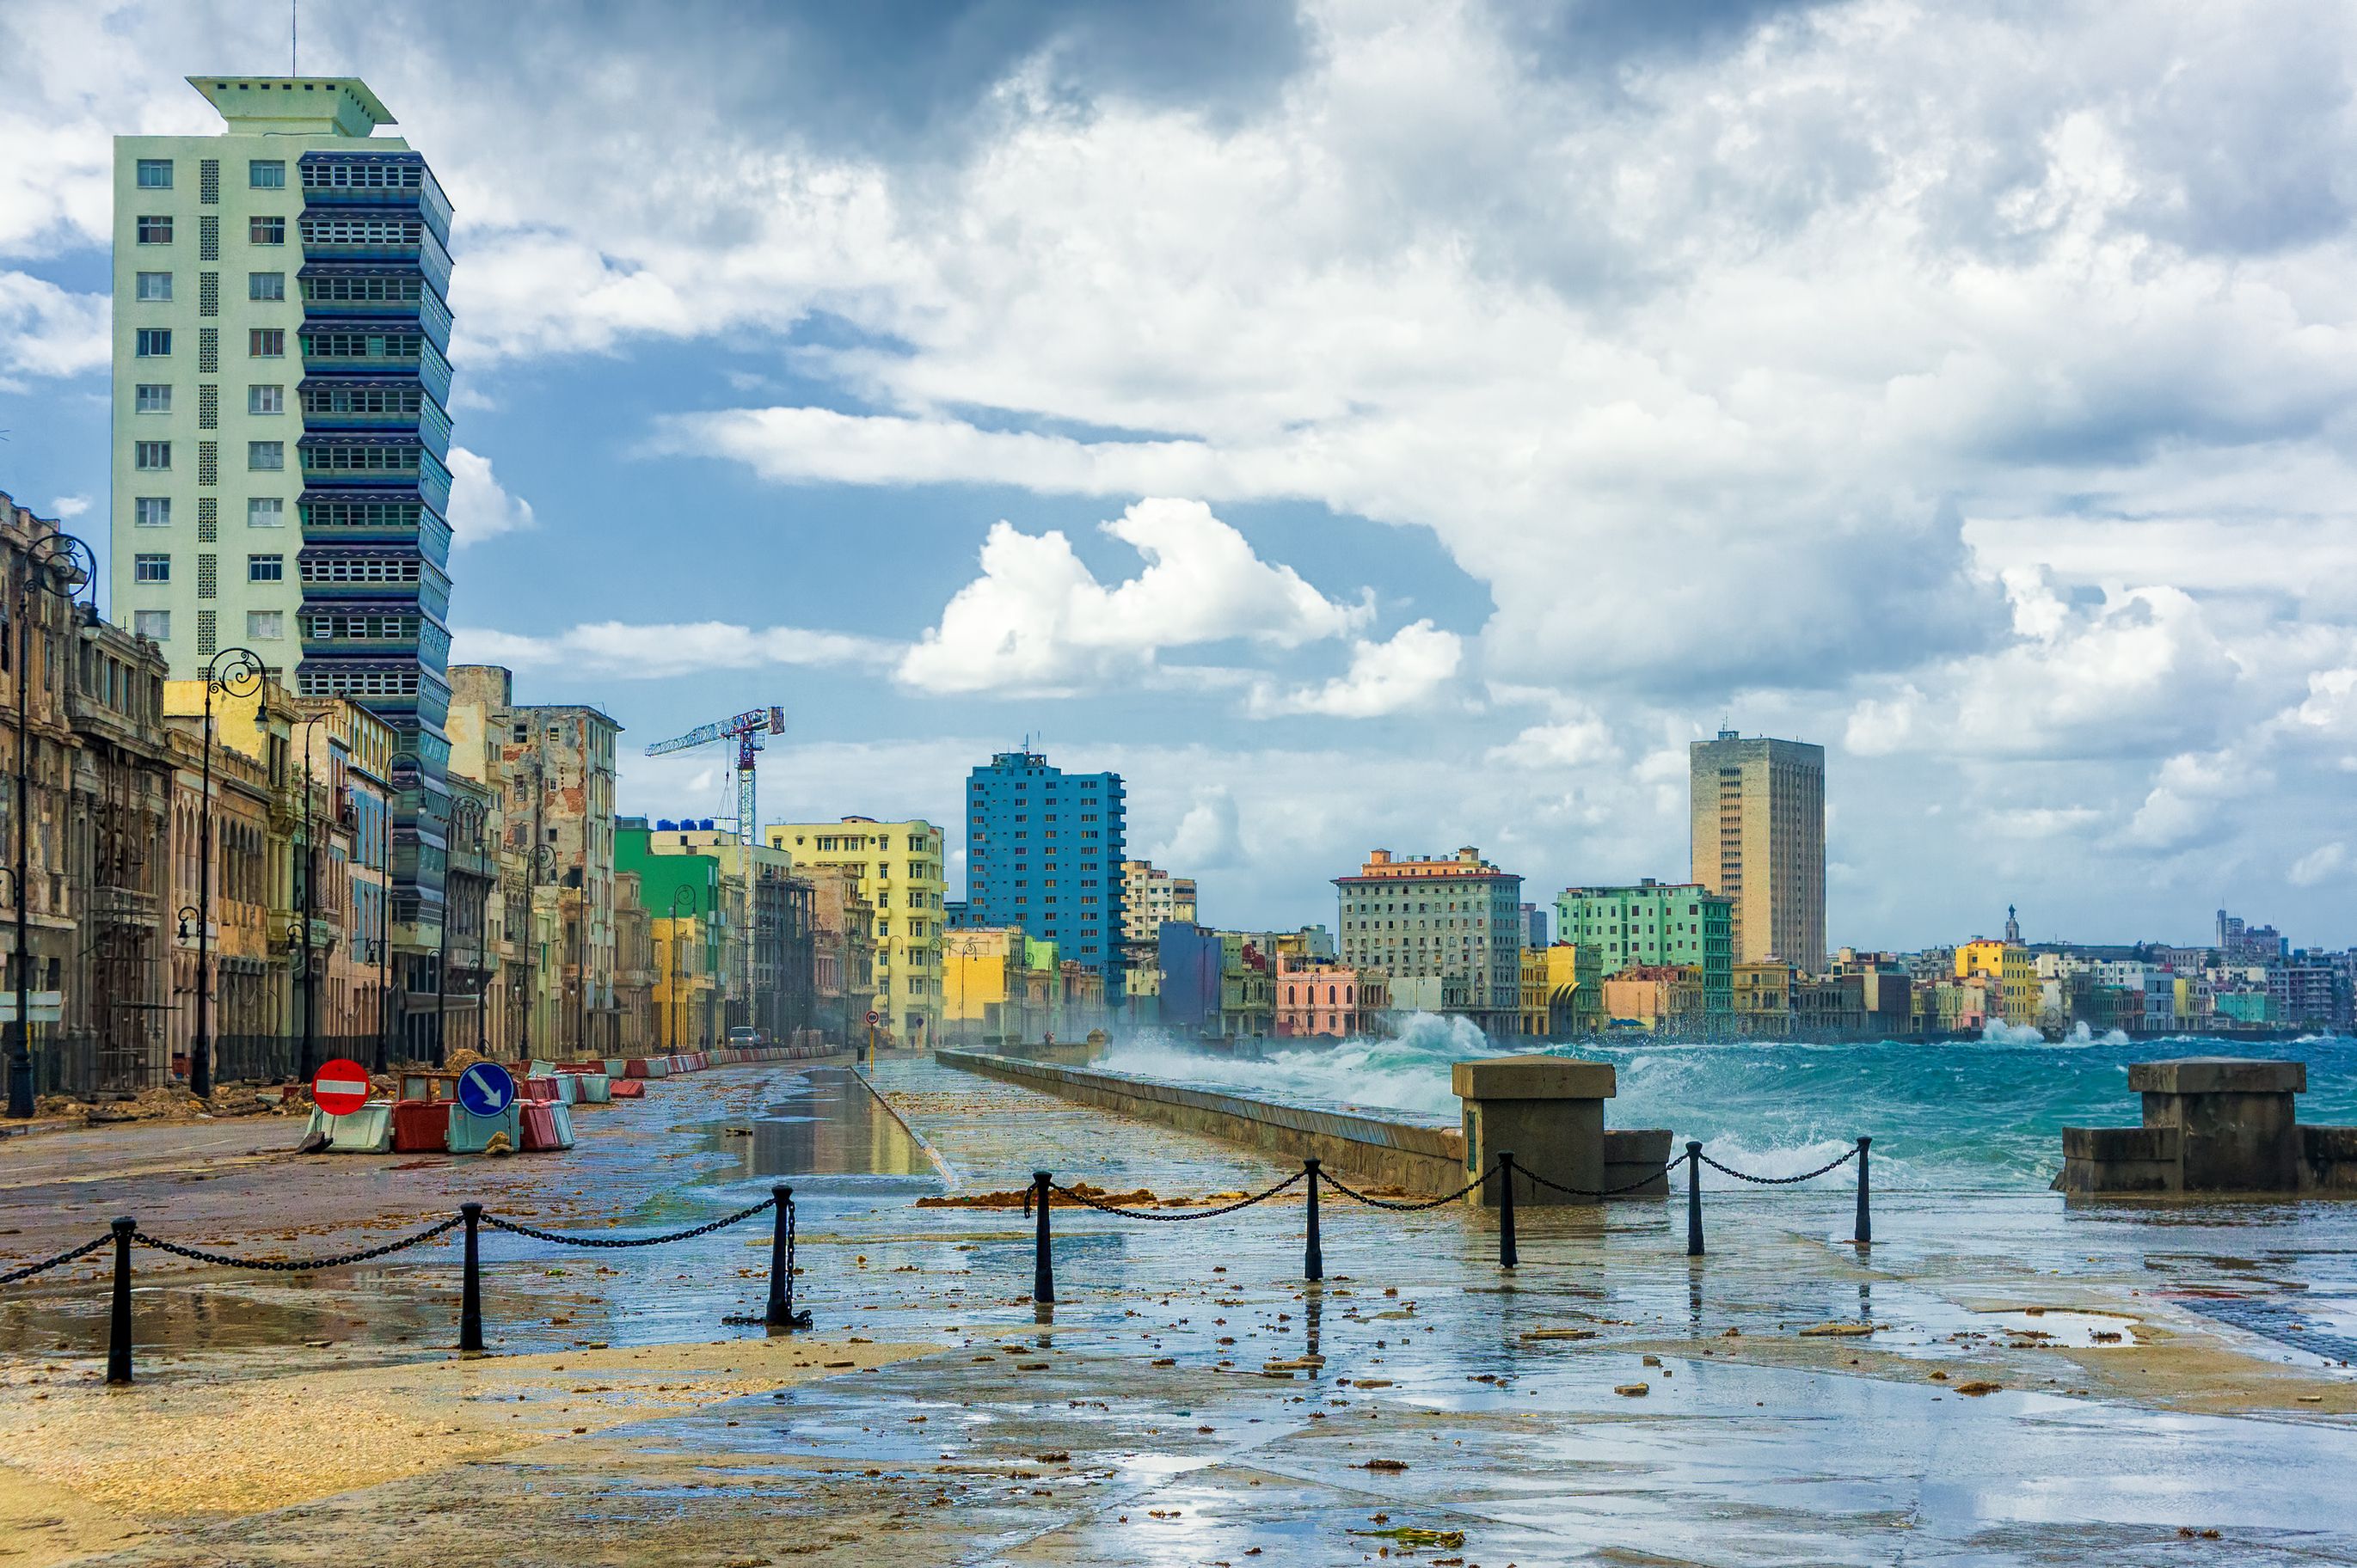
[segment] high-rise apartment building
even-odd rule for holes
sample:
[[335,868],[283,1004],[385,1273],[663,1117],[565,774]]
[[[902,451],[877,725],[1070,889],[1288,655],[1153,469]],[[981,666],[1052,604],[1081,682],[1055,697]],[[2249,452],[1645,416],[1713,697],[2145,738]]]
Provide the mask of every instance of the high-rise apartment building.
[[[764,831],[770,847],[786,852],[796,868],[837,865],[856,869],[859,890],[872,910],[874,1009],[904,1044],[929,1044],[942,1010],[942,931],[945,922],[944,841],[941,828],[924,820],[882,822],[853,815],[835,822],[774,824]],[[856,976],[852,983],[864,986],[870,977]]]
[[1396,983],[1428,979],[1463,982],[1466,1012],[1486,1033],[1509,1036],[1519,1033],[1522,932],[1521,875],[1503,872],[1468,846],[1452,857],[1395,859],[1388,850],[1372,850],[1357,875],[1333,879],[1340,892],[1340,962],[1357,971],[1377,970],[1391,982],[1394,1000],[1415,994],[1414,989]]
[[1743,736],[1723,728],[1712,741],[1692,743],[1689,753],[1693,881],[1729,900],[1735,961],[1782,959],[1813,974],[1824,971],[1825,956],[1824,749],[1815,744]]
[[1191,923],[1197,919],[1197,885],[1193,878],[1177,876],[1143,860],[1126,860],[1120,863],[1124,884],[1123,929],[1126,940],[1152,945],[1157,940],[1160,925],[1171,920]]
[[438,949],[445,894],[447,664],[449,206],[422,157],[399,138],[373,134],[393,117],[358,79],[190,77],[227,125],[213,136],[120,136],[114,141],[113,582],[116,617],[162,645],[176,678],[198,677],[219,651],[242,646],[278,671],[299,696],[350,698],[392,725],[402,737],[393,853],[396,944],[415,954]]
[[1056,942],[1059,961],[1072,960],[1103,977],[1107,1009],[1124,1006],[1125,792],[1119,774],[1066,774],[1040,755],[1025,750],[995,755],[988,765],[972,769],[966,799],[968,919],[975,927],[1017,926],[1037,940]]

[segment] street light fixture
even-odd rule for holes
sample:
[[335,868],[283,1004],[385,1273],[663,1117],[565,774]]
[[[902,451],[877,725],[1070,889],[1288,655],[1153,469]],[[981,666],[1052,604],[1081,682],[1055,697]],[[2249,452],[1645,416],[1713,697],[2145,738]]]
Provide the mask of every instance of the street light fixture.
[[16,829],[16,834],[14,875],[16,1014],[7,1053],[7,1115],[28,1120],[35,1112],[34,1079],[30,1049],[28,920],[29,767],[31,750],[28,713],[32,608],[37,592],[63,597],[70,607],[83,586],[96,584],[96,560],[89,546],[75,536],[53,532],[37,540],[27,548],[17,596]]
[[209,1099],[212,1082],[210,948],[211,917],[212,811],[211,768],[214,739],[213,699],[216,692],[237,697],[258,695],[265,685],[266,669],[259,655],[241,646],[220,650],[204,667],[205,692],[200,802],[199,900],[196,910],[199,940],[197,1035],[190,1059],[189,1090],[199,1100]]
[[[482,880],[484,810],[480,802],[468,796],[454,796],[451,810],[452,838],[456,840],[462,827],[476,851],[479,880]],[[449,983],[448,956],[451,901],[447,898],[446,875],[445,918],[443,922],[437,996],[436,1065],[447,1059],[447,999]],[[484,994],[481,983],[483,954],[483,929],[487,917],[488,887],[479,900],[477,984],[477,1055],[482,1054]]]
[[317,868],[314,804],[314,776],[310,729],[330,716],[328,711],[301,719],[296,727],[304,735],[304,795],[303,805],[304,849],[302,864],[303,880],[299,944],[303,988],[301,1048],[298,1062],[298,1080],[308,1082],[316,1069],[316,982],[312,967],[312,930]]
[[693,914],[695,904],[695,891],[687,886],[674,888],[671,900],[671,932],[670,953],[672,963],[671,1006],[665,1010],[671,1015],[671,1049],[675,1052],[679,1049],[680,1025],[684,1015],[681,987],[683,972],[682,958],[683,945],[680,924],[684,898],[686,913]]
[[544,868],[554,878],[558,857],[554,847],[545,843],[535,843],[530,855],[527,874],[526,933],[527,982],[524,1010],[522,1060],[529,1062],[531,1058],[531,1025],[536,999],[538,936],[536,914],[536,888],[541,883]]

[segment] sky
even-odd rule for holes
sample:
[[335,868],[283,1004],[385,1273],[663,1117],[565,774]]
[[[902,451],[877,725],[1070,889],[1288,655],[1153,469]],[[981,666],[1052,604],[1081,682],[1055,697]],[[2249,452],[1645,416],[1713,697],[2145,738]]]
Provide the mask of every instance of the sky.
[[[1228,927],[1333,923],[1332,887],[1367,852],[1484,851],[1544,903],[1564,886],[1687,875],[1686,745],[1725,725],[1825,746],[1831,941],[1910,948],[1996,929],[2012,903],[2033,939],[2203,940],[2222,905],[2314,946],[2357,943],[2357,11],[2342,4],[1781,4],[1771,0],[1174,0],[1151,6],[1035,0],[758,5],[308,1],[299,16],[303,73],[364,77],[454,201],[454,659],[509,664],[522,701],[594,702],[624,723],[621,807],[654,816],[726,816],[733,786],[718,748],[649,760],[643,746],[757,704],[790,714],[760,776],[763,819],[925,816],[952,831],[969,767],[1027,742],[1063,767],[1126,776],[1132,850],[1200,880],[1203,918]],[[0,489],[104,543],[110,137],[218,128],[187,73],[286,70],[285,5],[6,0],[0,12]]]

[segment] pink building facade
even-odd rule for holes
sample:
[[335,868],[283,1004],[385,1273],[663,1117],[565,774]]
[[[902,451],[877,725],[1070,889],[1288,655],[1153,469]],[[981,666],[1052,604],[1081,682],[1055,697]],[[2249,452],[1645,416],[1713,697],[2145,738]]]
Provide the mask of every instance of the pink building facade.
[[1342,1037],[1375,1033],[1378,1016],[1388,1005],[1387,989],[1381,975],[1318,961],[1286,956],[1279,958],[1275,982],[1275,1034],[1281,1037]]

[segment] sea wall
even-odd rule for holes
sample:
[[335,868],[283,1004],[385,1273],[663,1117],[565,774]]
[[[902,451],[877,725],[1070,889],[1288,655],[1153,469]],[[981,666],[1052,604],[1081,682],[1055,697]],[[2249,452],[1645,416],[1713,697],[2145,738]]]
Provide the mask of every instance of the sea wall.
[[1352,1184],[1383,1183],[1435,1196],[1457,1190],[1467,1183],[1461,1132],[1354,1114],[1284,1106],[1218,1092],[1148,1082],[1079,1069],[975,1052],[938,1048],[935,1058],[947,1065],[1082,1103],[1296,1159],[1314,1157]]

